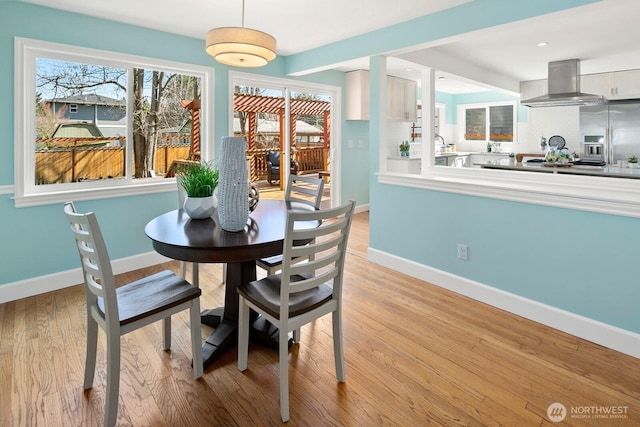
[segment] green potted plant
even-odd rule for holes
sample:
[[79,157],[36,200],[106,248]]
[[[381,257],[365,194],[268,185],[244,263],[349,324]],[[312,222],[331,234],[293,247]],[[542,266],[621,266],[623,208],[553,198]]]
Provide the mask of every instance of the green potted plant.
[[630,155],[627,160],[630,168],[637,168],[638,166],[638,157],[635,155]]
[[399,145],[401,156],[402,157],[409,157],[410,147],[408,141],[404,141]]
[[214,192],[218,184],[219,174],[218,168],[209,163],[204,162],[186,165],[178,172],[177,176],[186,195],[183,207],[186,213],[193,219],[200,219],[207,218],[211,216],[217,204]]

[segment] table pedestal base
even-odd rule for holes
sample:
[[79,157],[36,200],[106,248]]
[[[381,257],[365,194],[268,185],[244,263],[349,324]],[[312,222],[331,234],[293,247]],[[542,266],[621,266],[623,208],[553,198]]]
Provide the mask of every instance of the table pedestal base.
[[221,321],[223,316],[224,308],[222,307],[212,309],[208,309],[201,312],[201,323],[208,326],[215,328],[219,325]]
[[[202,323],[215,328],[215,329],[204,342],[202,347],[203,357],[203,365],[204,369],[208,368],[216,360],[228,349],[237,344],[237,323],[222,318],[223,308],[219,308],[206,310],[201,313],[201,319]],[[256,313],[252,311],[251,319],[250,336],[251,341],[273,349],[278,351],[279,335],[278,329],[274,326],[263,317],[256,317]],[[294,342],[291,334],[288,339],[288,347],[290,348]]]
[[[250,330],[250,340],[273,349],[277,351],[279,342],[279,329],[269,322],[264,317],[260,316],[252,324]],[[288,341],[288,346],[289,348],[294,344],[292,334],[289,334]]]

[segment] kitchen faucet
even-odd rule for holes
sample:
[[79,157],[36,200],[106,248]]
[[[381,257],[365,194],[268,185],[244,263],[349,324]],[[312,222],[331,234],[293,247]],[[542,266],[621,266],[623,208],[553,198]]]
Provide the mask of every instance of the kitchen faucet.
[[434,142],[436,142],[439,138],[442,142],[442,143],[440,147],[441,151],[442,152],[446,150],[446,146],[444,138],[440,135],[436,133],[434,138]]

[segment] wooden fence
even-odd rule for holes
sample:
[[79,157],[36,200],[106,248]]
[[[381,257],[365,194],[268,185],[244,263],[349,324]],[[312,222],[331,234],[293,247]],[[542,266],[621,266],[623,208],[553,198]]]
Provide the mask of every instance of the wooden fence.
[[[36,184],[63,183],[90,180],[121,178],[125,176],[125,150],[124,146],[112,147],[99,147],[89,146],[62,147],[36,151]],[[299,163],[299,174],[314,173],[324,170],[329,170],[328,157],[328,149],[311,147],[295,148],[293,158]],[[177,144],[162,144],[156,150],[155,165],[154,169],[157,176],[164,176],[175,160],[187,159],[189,154],[189,145],[182,142]],[[251,181],[265,180],[267,176],[267,168],[265,156],[267,149],[255,149],[247,151],[247,158],[250,163]]]
[[[43,184],[77,182],[77,181],[119,178],[125,177],[125,147],[69,147],[36,151],[36,184]],[[155,173],[160,176],[164,175],[173,161],[177,159],[187,159],[189,154],[189,146],[179,145],[167,145],[156,148]]]

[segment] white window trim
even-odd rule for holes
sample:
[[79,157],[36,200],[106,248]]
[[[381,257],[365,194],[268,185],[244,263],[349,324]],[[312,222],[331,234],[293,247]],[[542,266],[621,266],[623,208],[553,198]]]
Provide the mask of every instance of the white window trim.
[[[341,107],[342,103],[340,87],[298,80],[259,75],[236,71],[229,71],[229,93],[228,108],[231,113],[229,119],[229,129],[233,130],[233,95],[236,85],[283,89],[284,90],[300,92],[315,92],[330,95],[332,98],[330,114],[330,136],[331,146],[329,156],[331,160],[330,166],[331,172],[330,198],[332,206],[337,206],[340,202],[342,196],[341,191],[341,152],[341,126],[342,116]],[[289,141],[289,114],[285,114],[285,140]],[[290,147],[285,143],[285,149],[288,157]]]
[[378,183],[403,186],[511,201],[631,217],[640,217],[640,179],[628,178],[598,177],[575,175],[559,175],[551,173],[505,170],[492,170],[476,168],[456,168],[440,166],[425,167],[421,176],[395,173],[378,173]]
[[[16,207],[23,207],[59,203],[66,201],[71,198],[75,200],[88,200],[165,192],[175,189],[175,179],[161,180],[129,179],[35,186],[35,125],[32,119],[35,115],[35,102],[24,102],[30,99],[35,100],[35,68],[36,58],[42,56],[67,60],[127,68],[134,66],[151,69],[161,69],[201,77],[201,116],[207,119],[201,121],[201,142],[212,141],[213,129],[213,94],[214,68],[100,50],[16,37],[14,42],[15,84],[14,102],[15,106],[14,125],[14,202]],[[208,144],[203,142],[201,154],[204,160],[212,160],[214,149]],[[129,151],[132,138],[132,127],[131,118],[128,114],[127,148]],[[130,78],[127,84],[132,85]],[[127,105],[128,112],[131,106]]]
[[465,109],[484,108],[487,110],[487,124],[490,117],[489,112],[489,107],[496,106],[503,106],[510,105],[513,109],[513,130],[512,128],[513,136],[513,141],[506,141],[510,143],[517,141],[517,105],[515,101],[493,101],[489,102],[486,102],[474,104],[457,104],[457,117],[462,119],[458,121],[459,123],[458,127],[461,138],[470,143],[479,143],[483,142],[486,143],[490,141],[490,126],[487,127],[486,132],[486,137],[484,141],[480,140],[467,140],[463,137],[466,135],[466,116]]

